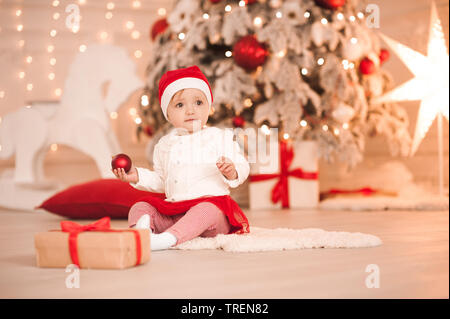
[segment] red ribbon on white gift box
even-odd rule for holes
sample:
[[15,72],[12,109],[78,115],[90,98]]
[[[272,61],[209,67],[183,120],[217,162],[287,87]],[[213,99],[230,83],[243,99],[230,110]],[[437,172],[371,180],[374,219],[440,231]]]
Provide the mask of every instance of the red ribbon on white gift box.
[[289,199],[288,177],[292,177],[309,180],[318,180],[318,172],[306,172],[299,168],[289,170],[289,166],[290,166],[294,157],[294,152],[292,146],[287,144],[289,143],[284,140],[280,140],[280,173],[266,174],[254,174],[249,176],[249,181],[254,182],[263,181],[277,178],[279,179],[271,191],[271,200],[275,205],[280,199],[283,208],[290,208]]

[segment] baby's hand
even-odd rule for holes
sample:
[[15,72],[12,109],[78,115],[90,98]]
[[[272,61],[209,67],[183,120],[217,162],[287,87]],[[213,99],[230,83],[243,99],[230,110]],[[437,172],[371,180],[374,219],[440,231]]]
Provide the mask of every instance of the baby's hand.
[[231,180],[235,180],[238,176],[238,174],[232,161],[229,159],[223,156],[221,156],[216,163],[216,165],[220,171],[227,179]]
[[132,183],[136,184],[139,180],[137,169],[133,166],[128,173],[125,173],[125,170],[122,168],[116,169],[112,169],[112,171],[117,178],[124,182]]

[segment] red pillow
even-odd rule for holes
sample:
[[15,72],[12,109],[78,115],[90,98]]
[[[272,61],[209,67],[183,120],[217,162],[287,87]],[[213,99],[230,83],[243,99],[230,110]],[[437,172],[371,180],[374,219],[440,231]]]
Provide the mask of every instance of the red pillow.
[[37,208],[41,208],[53,213],[66,217],[74,219],[97,219],[108,216],[113,219],[127,219],[130,207],[141,198],[150,194],[160,197],[164,199],[166,198],[164,193],[152,193],[135,189],[130,185],[117,179],[101,179],[70,187],[54,195],[45,201]]

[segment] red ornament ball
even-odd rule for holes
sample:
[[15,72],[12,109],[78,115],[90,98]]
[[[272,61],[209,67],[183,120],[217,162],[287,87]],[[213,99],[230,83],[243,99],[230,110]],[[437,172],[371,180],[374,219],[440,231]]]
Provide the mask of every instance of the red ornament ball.
[[168,25],[166,18],[163,18],[158,20],[153,24],[150,34],[151,32],[151,37],[152,41],[154,41],[158,35],[162,33],[167,29]]
[[115,156],[114,156],[111,162],[111,165],[113,169],[123,168],[127,174],[130,171],[132,164],[130,157],[125,154],[119,154]]
[[374,62],[368,58],[364,58],[360,63],[359,68],[360,72],[365,75],[369,75],[375,72],[376,68]]
[[252,4],[258,1],[256,0],[244,0],[247,5]]
[[242,128],[244,126],[245,122],[244,118],[240,116],[236,116],[234,117],[232,122],[234,127],[238,127]]
[[320,6],[324,8],[335,10],[345,5],[346,0],[315,0],[316,5]]
[[144,131],[148,136],[152,136],[153,135],[153,131],[151,127],[150,126],[146,126],[144,129]]
[[263,65],[268,55],[268,51],[263,43],[259,43],[254,35],[243,36],[234,46],[233,49],[233,57],[235,62],[240,66],[248,71],[254,70],[259,66]]
[[211,3],[215,4],[220,2],[222,0],[210,0]]
[[390,56],[390,52],[386,49],[381,49],[379,55],[380,63],[382,63],[388,60]]

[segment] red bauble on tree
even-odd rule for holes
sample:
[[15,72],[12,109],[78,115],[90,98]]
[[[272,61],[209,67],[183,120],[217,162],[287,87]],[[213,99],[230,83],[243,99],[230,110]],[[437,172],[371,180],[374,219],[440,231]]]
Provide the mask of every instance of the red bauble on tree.
[[163,18],[158,20],[153,24],[150,34],[151,32],[151,37],[152,41],[154,41],[158,35],[162,33],[167,29],[168,25],[166,18]]
[[335,10],[345,5],[346,0],[315,0],[316,5],[329,9]]
[[208,0],[212,3],[215,4],[221,2],[221,0]]
[[366,57],[360,62],[359,69],[361,73],[365,75],[369,75],[376,71],[375,63],[373,61]]
[[241,128],[245,125],[245,121],[243,117],[239,116],[236,116],[234,117],[232,122],[234,127],[239,127]]
[[113,169],[123,168],[127,174],[131,168],[132,164],[130,157],[125,154],[119,154],[115,156],[114,156],[111,162],[111,165]]
[[146,134],[147,136],[151,137],[153,135],[153,131],[152,127],[148,126],[145,126],[143,130]]
[[234,46],[233,49],[233,57],[235,62],[240,66],[248,71],[254,70],[259,66],[263,65],[268,55],[268,51],[263,43],[259,43],[254,35],[243,36]]
[[386,49],[381,49],[379,55],[380,63],[383,63],[388,60],[390,56],[390,52]]
[[247,5],[252,4],[258,1],[256,0],[244,0]]

